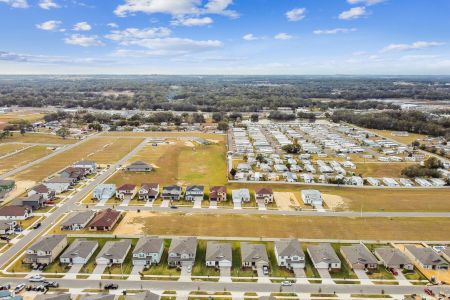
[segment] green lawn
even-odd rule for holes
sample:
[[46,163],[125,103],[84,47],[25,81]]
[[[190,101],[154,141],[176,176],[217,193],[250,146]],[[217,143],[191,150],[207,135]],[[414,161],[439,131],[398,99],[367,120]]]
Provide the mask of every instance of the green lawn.
[[196,254],[196,258],[195,263],[192,269],[192,275],[195,276],[219,276],[220,274],[219,270],[213,267],[206,267],[206,257],[207,241],[201,240],[199,240]]
[[169,267],[167,262],[168,256],[168,249],[170,245],[171,240],[164,240],[164,251],[160,261],[159,265],[153,265],[148,269],[143,271],[144,276],[145,275],[169,275],[177,277],[180,275],[180,271],[176,268],[171,268]]

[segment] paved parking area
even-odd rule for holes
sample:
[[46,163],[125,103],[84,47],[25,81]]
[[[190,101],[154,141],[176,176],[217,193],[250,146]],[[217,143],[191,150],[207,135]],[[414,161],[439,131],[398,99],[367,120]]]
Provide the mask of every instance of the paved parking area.
[[259,210],[267,210],[265,203],[263,200],[259,200],[257,201],[258,209]]
[[365,271],[363,270],[354,270],[354,271],[358,278],[359,279],[361,280],[361,284],[373,284],[373,283],[367,275]]

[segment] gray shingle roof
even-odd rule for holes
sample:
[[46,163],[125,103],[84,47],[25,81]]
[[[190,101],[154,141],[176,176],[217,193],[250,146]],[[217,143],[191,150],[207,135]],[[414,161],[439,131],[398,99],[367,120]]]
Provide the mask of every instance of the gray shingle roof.
[[244,242],[240,244],[241,252],[241,258],[243,262],[269,262],[267,253],[265,245],[261,244],[254,244]]
[[341,252],[345,254],[346,259],[353,264],[377,264],[378,262],[376,258],[364,245],[360,244],[356,244],[354,245],[346,246],[342,246],[341,248]]
[[113,300],[115,299],[115,295],[107,294],[100,294],[98,295],[81,295],[80,300]]
[[339,263],[341,262],[334,250],[329,243],[323,243],[318,245],[308,246],[308,251],[314,264],[324,262],[329,264],[334,263]]
[[127,239],[122,239],[124,240],[114,241],[107,241],[97,256],[97,258],[114,259],[119,259],[117,260],[123,259],[126,257],[128,250],[131,245],[131,241]]
[[397,248],[385,247],[375,248],[375,252],[381,259],[386,265],[400,265],[411,264],[411,262],[407,256]]
[[408,245],[404,247],[422,264],[425,265],[435,265],[444,264],[446,263],[433,249],[424,247],[422,248],[417,247],[413,245]]
[[232,249],[231,244],[227,243],[209,242],[207,244],[206,257],[206,261],[224,261],[222,260],[232,261]]
[[81,239],[77,239],[67,248],[61,256],[61,258],[69,258],[80,257],[86,259],[98,246],[98,242],[96,241],[87,240]]
[[67,220],[64,221],[61,225],[65,227],[66,226],[68,227],[73,225],[80,224],[85,224],[93,218],[95,214],[95,211],[94,211],[88,210],[90,211],[75,212],[71,213]]
[[141,237],[137,243],[135,249],[133,250],[133,254],[142,253],[159,253],[160,249],[163,244],[163,239],[154,237]]
[[134,295],[129,295],[125,296],[125,299],[128,300],[159,300],[160,298],[160,296],[156,294],[149,291],[145,291],[145,292]]
[[62,240],[66,238],[66,236],[64,235],[47,235],[49,236],[44,236],[42,237],[29,248],[29,250],[36,251],[52,251]]
[[172,239],[169,250],[169,253],[181,253],[181,254],[185,253],[192,254],[195,256],[197,247],[197,238],[195,237],[188,237],[186,238],[176,238]]
[[277,250],[278,255],[281,256],[289,256],[287,257],[295,256],[304,257],[305,255],[298,240],[294,239],[287,239],[283,240],[275,241],[275,246]]

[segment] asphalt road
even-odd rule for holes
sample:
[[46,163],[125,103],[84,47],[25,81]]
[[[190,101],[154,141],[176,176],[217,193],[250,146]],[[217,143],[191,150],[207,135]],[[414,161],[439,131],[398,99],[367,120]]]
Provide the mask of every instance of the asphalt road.
[[66,199],[64,205],[58,208],[42,221],[42,225],[37,229],[33,230],[8,249],[7,251],[0,256],[0,266],[2,266],[24,249],[26,248],[27,244],[31,242],[34,238],[40,235],[49,229],[63,214],[81,208],[74,203],[81,201],[93,188],[104,181],[116,171],[116,168],[123,164],[131,157],[135,154],[147,143],[147,139],[146,139],[126,155],[103,173],[98,176],[92,181],[86,185],[77,193],[73,195],[70,199]]
[[[161,280],[157,281],[147,280],[114,280],[80,279],[49,279],[59,283],[61,288],[97,289],[102,288],[105,284],[112,283],[118,284],[119,289],[136,290],[144,289],[153,290],[172,290],[189,292],[198,290],[210,292],[226,291],[231,292],[252,292],[275,293],[280,292],[280,287],[282,292],[293,293],[317,293],[330,294],[336,293],[341,294],[410,294],[414,293],[419,294],[424,294],[424,286],[398,285],[372,285],[350,284],[294,284],[289,287],[283,287],[278,283],[235,282],[190,282],[168,281]],[[26,283],[26,279],[10,278],[0,278],[0,284],[8,283],[15,285],[22,283]],[[450,293],[450,287],[446,286],[434,286],[429,288],[436,293]]]

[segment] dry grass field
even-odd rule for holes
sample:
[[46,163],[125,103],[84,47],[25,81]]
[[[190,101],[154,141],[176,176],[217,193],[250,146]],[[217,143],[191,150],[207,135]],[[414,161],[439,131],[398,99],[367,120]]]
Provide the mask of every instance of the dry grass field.
[[22,134],[15,132],[12,137],[9,137],[3,140],[6,142],[31,143],[54,144],[71,144],[76,142],[79,140],[68,138],[64,139],[60,137],[53,134],[47,133],[26,133],[22,135]]
[[132,215],[125,217],[130,221],[121,223],[113,233],[118,234],[128,234],[132,232],[136,234],[159,235],[190,236],[245,237],[299,238],[318,239],[325,238],[329,239],[370,240],[450,240],[450,231],[444,229],[450,227],[450,219],[414,218],[372,218],[306,217],[259,215],[220,215],[157,213],[146,212],[128,213]]
[[140,143],[143,139],[128,139],[126,140],[118,138],[92,138],[71,149],[67,150],[22,172],[18,173],[15,177],[16,180],[23,180],[40,181],[69,165],[79,160],[86,159],[98,159],[98,162],[106,164],[116,162],[119,158],[124,156],[129,151],[129,147],[125,147],[126,143],[131,143],[135,146]]
[[126,183],[132,183],[139,184],[145,182],[156,182],[162,185],[167,184],[192,184],[215,185],[225,184],[227,179],[225,154],[226,150],[224,142],[210,145],[200,145],[189,142],[171,140],[166,144],[161,144],[157,146],[148,145],[131,158],[129,162],[141,160],[151,164],[155,167],[154,171],[147,173],[134,173],[121,170],[107,181],[119,185]]
[[34,146],[29,148],[14,155],[10,156],[6,158],[0,159],[0,172],[6,172],[13,169],[45,156],[53,152],[45,146]]
[[200,132],[181,132],[169,131],[165,132],[159,131],[161,132],[106,132],[101,134],[104,136],[112,136],[119,137],[123,136],[132,137],[165,137],[169,138],[186,137],[196,137],[213,140],[221,141],[225,141],[226,136],[224,135],[212,134]]
[[2,114],[0,116],[0,129],[2,129],[9,123],[7,122],[23,120],[31,122],[34,122],[42,120],[44,116],[45,115],[41,113],[29,112],[25,112],[21,111],[23,112],[14,112]]
[[409,135],[405,137],[401,136],[396,136],[392,135],[392,131],[386,130],[367,129],[383,137],[385,137],[396,141],[400,143],[406,144],[410,144],[414,141],[419,139],[420,140],[426,137],[426,135],[411,133],[409,133]]
[[390,177],[397,178],[406,177],[401,174],[402,170],[408,166],[413,165],[417,163],[394,162],[389,163],[356,163],[356,170],[352,170],[348,169],[348,171],[353,172],[357,174],[361,174],[365,177]]
[[0,157],[14,152],[15,151],[25,148],[28,145],[9,143],[5,144],[0,144]]

